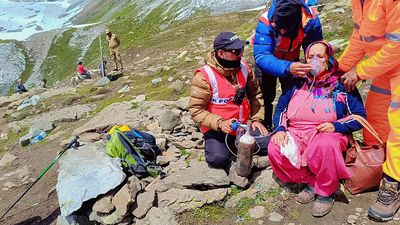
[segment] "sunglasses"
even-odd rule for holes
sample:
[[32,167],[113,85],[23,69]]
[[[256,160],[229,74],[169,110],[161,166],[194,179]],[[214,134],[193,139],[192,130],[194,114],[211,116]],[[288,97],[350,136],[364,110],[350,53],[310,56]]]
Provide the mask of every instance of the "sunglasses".
[[237,56],[239,56],[244,52],[244,48],[240,48],[242,49],[237,49],[227,50],[225,51],[231,52]]

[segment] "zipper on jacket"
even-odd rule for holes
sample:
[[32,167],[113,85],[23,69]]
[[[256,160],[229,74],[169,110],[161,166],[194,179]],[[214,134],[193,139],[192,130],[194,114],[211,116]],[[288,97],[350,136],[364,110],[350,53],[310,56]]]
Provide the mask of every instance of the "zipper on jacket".
[[292,43],[293,43],[292,37],[290,37],[290,42],[289,47],[286,53],[285,51],[281,59],[284,59],[285,57],[287,52],[289,52],[292,47]]

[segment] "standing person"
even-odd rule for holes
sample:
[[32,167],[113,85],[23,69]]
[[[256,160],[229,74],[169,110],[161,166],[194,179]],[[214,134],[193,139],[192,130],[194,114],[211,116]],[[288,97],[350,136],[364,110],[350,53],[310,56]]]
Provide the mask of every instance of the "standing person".
[[[341,78],[348,89],[352,89],[360,79],[364,79],[373,78],[372,84],[369,91],[366,104],[366,111],[368,120],[377,131],[383,141],[387,141],[387,157],[383,167],[384,176],[381,182],[377,200],[369,209],[368,214],[370,218],[380,221],[388,221],[392,219],[400,207],[400,60],[400,1],[388,0],[351,0],[352,5],[354,29],[349,41],[349,44],[339,60],[339,66],[342,71],[348,72]],[[372,135],[364,130],[364,140],[367,145],[377,144]],[[366,56],[366,60],[361,60]]]
[[302,77],[313,67],[308,64],[299,63],[300,49],[302,45],[304,51],[308,45],[315,41],[323,40],[321,24],[315,9],[306,5],[303,0],[274,0],[271,5],[268,11],[263,14],[259,20],[253,41],[254,45],[254,54],[256,65],[255,72],[260,81],[264,99],[265,112],[264,123],[270,129],[272,125],[273,102],[276,95],[276,88],[277,78],[279,78],[281,84],[281,88],[283,93],[290,89],[296,81],[295,77]]
[[27,90],[22,82],[22,79],[18,79],[17,82],[17,84],[15,86],[15,92],[21,94],[29,91]]
[[230,163],[230,153],[225,143],[225,138],[228,133],[227,142],[233,148],[235,140],[235,134],[232,130],[232,121],[240,119],[240,108],[243,109],[242,118],[244,123],[251,121],[251,130],[254,131],[258,130],[258,134],[266,135],[268,130],[260,123],[264,115],[262,94],[257,80],[246,61],[242,59],[245,42],[239,39],[238,36],[231,32],[222,32],[214,39],[214,49],[209,53],[206,64],[202,67],[196,70],[193,79],[189,104],[189,111],[194,121],[200,125],[205,141],[205,157],[207,162],[211,167],[227,169]]
[[110,51],[110,55],[112,56],[115,63],[115,71],[119,71],[118,67],[120,64],[120,69],[123,70],[123,67],[121,58],[119,50],[120,43],[120,39],[119,38],[116,34],[112,34],[111,30],[107,29],[106,32],[107,37],[106,37],[108,42]]

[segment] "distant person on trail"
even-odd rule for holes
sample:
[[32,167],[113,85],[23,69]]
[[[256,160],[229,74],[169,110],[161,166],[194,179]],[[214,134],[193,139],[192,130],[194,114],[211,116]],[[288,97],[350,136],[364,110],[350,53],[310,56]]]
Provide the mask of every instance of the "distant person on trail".
[[[343,54],[339,59],[339,67],[342,71],[347,72],[342,78],[344,83],[349,89],[353,88],[359,80],[372,79],[372,84],[368,93],[366,104],[367,119],[377,132],[382,140],[386,142],[386,161],[383,165],[384,176],[381,182],[376,202],[372,204],[368,211],[368,216],[374,220],[381,221],[388,221],[393,219],[400,207],[400,1],[392,0],[351,0],[353,16],[351,21],[354,25],[354,29],[348,45]],[[371,133],[365,131],[363,132],[365,144],[371,146],[378,143]]]
[[[242,58],[244,49],[246,42],[239,39],[237,35],[231,32],[222,32],[214,39],[214,49],[210,52],[206,61],[206,65],[196,70],[193,78],[189,103],[189,111],[194,121],[200,125],[205,141],[205,158],[207,162],[211,167],[228,169],[231,162],[231,155],[225,141],[226,135],[229,134],[227,138],[227,143],[231,149],[236,149],[234,144],[235,140],[236,132],[232,130],[232,124],[234,120],[239,121],[239,116],[240,108],[242,108],[243,122],[251,121],[251,131],[259,134],[266,135],[268,130],[261,124],[264,114],[262,94],[257,79],[254,75],[247,62]],[[260,151],[266,151],[266,147]]]
[[91,76],[90,70],[89,72],[83,65],[82,61],[79,61],[77,67],[77,74],[79,78],[79,79],[83,80],[85,79],[89,79],[93,78]]
[[112,56],[115,63],[115,71],[117,71],[119,70],[118,66],[120,65],[120,69],[123,70],[122,60],[120,55],[119,48],[120,44],[120,40],[118,36],[116,34],[112,34],[111,30],[107,29],[106,31],[107,39],[110,51],[110,55]]
[[256,65],[255,72],[261,83],[261,87],[263,94],[265,111],[264,124],[269,130],[272,125],[273,104],[276,94],[276,88],[277,78],[279,78],[283,94],[296,83],[296,79],[305,75],[312,67],[308,64],[299,63],[300,49],[302,47],[304,51],[308,45],[315,41],[323,39],[321,24],[315,8],[310,7],[302,0],[273,0],[269,10],[263,13],[259,20],[255,33],[253,41],[254,47],[254,56]]
[[47,83],[47,79],[42,79],[40,82],[39,86],[42,88],[48,88],[46,87]]
[[106,71],[107,67],[106,68],[107,62],[106,60],[101,60],[103,61],[99,64],[99,68],[100,76],[102,77],[106,77],[107,75]]
[[334,194],[339,186],[339,180],[350,178],[350,174],[347,168],[342,153],[347,150],[350,134],[362,128],[361,124],[352,118],[352,114],[361,116],[365,118],[365,111],[362,99],[357,89],[350,92],[346,91],[345,87],[340,81],[340,77],[343,73],[337,71],[337,61],[333,58],[334,52],[330,44],[322,40],[312,43],[306,53],[306,61],[316,68],[307,74],[307,79],[298,82],[294,87],[290,89],[279,98],[274,115],[274,124],[276,132],[271,138],[268,148],[268,155],[274,174],[282,181],[286,183],[303,183],[307,185],[297,196],[296,201],[301,204],[313,203],[312,215],[316,217],[322,217],[330,212],[335,201]]
[[22,79],[18,79],[17,82],[17,84],[15,86],[15,92],[21,94],[29,91],[27,90],[22,82]]

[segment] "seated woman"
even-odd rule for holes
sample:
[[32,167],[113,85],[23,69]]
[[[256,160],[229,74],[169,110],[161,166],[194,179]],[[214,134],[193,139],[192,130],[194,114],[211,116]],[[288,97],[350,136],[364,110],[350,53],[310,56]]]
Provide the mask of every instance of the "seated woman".
[[349,178],[349,173],[346,167],[342,154],[347,148],[350,134],[362,128],[357,121],[352,120],[347,116],[354,114],[366,117],[362,99],[357,89],[349,93],[339,81],[340,75],[337,71],[337,63],[333,56],[333,49],[329,43],[322,41],[311,43],[306,52],[306,62],[314,65],[314,69],[307,76],[307,81],[300,83],[279,98],[274,117],[275,133],[272,137],[268,149],[268,154],[273,171],[281,181],[291,183],[306,183],[305,189],[299,193],[296,199],[301,204],[309,203],[315,200],[313,207],[313,216],[322,217],[331,211],[334,201],[334,193],[339,185],[339,180]]
[[82,80],[87,79],[91,79],[91,75],[90,71],[87,70],[83,65],[82,61],[79,61],[77,67],[77,74],[79,78],[80,79]]

